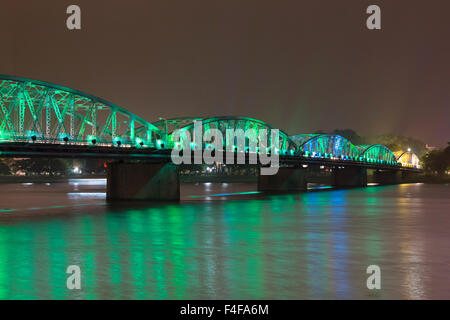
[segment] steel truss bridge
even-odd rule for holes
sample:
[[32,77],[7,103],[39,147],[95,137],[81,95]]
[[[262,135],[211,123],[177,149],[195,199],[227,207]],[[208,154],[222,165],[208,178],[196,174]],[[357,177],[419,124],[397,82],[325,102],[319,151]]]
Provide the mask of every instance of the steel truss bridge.
[[[257,133],[264,129],[270,132],[275,128],[265,122],[247,117],[229,116],[202,118],[186,118],[164,119],[151,123],[123,108],[97,97],[72,89],[45,82],[4,75],[0,75],[0,157],[84,157],[138,159],[144,159],[148,161],[169,161],[172,148],[179,147],[174,140],[174,134],[177,130],[186,131],[194,136],[194,123],[201,120],[203,131],[213,128],[225,133],[227,129],[253,129]],[[308,163],[342,165],[417,171],[421,169],[418,157],[410,151],[392,151],[384,145],[356,145],[342,136],[329,134],[304,134],[290,135],[279,129],[279,149],[262,151],[279,154],[281,163]],[[246,145],[245,150],[239,150],[234,146],[230,146],[234,153],[243,152],[247,156],[253,152],[259,153],[263,150],[252,150],[250,145]],[[223,140],[223,151],[229,147]],[[207,144],[202,142],[202,147],[207,148]],[[195,138],[192,146],[195,148]]]

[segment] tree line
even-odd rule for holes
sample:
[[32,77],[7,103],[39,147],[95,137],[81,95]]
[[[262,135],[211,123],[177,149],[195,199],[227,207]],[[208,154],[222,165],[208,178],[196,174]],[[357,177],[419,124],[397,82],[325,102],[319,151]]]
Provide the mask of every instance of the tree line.
[[365,137],[359,134],[355,131],[351,129],[337,129],[331,132],[317,131],[315,132],[319,134],[324,134],[326,133],[339,135],[349,140],[355,145],[364,145],[379,144],[384,145],[393,151],[406,151],[409,149],[417,155],[420,159],[424,170],[428,173],[443,175],[450,170],[450,141],[448,146],[444,148],[429,151],[424,142],[410,137],[400,136],[392,134],[385,134],[369,137]]
[[450,142],[448,142],[448,146],[445,148],[430,151],[423,155],[421,158],[424,170],[430,173],[441,175],[444,175],[445,173],[450,171]]
[[[44,158],[25,158],[23,159],[0,159],[0,175],[15,175],[38,176],[42,175],[55,176],[62,176],[74,173],[74,162],[70,159],[64,159],[52,158],[48,159]],[[81,171],[76,173],[101,174],[105,171],[104,161],[95,159],[86,159],[81,161],[83,163]]]

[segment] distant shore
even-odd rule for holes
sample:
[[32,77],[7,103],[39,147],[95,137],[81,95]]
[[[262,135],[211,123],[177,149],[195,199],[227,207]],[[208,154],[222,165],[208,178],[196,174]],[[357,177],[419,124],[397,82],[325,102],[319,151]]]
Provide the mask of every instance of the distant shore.
[[445,176],[429,175],[422,175],[424,176],[419,176],[418,181],[414,181],[412,182],[417,182],[435,184],[443,184],[450,183],[450,177],[449,175]]
[[[106,179],[106,175],[76,175],[72,176],[0,176],[0,183],[46,183],[65,182],[71,179]],[[257,176],[212,176],[198,176],[180,175],[180,181],[184,183],[193,183],[198,182],[202,183],[207,182],[226,183],[239,182],[257,182]]]
[[65,182],[71,179],[97,179],[106,178],[106,175],[88,175],[90,176],[82,175],[76,176],[0,176],[0,183],[34,183]]
[[[4,184],[7,183],[34,183],[65,182],[71,179],[106,179],[106,175],[76,175],[72,176],[0,176],[0,183]],[[180,175],[180,181],[184,183],[204,183],[208,182],[215,183],[226,183],[241,182],[256,183],[258,178],[252,175],[242,176],[229,176],[221,175],[217,176],[211,175],[202,175],[198,176],[184,175]],[[405,183],[419,183],[442,184],[450,183],[450,176],[423,175],[418,177],[419,178],[409,181],[405,181]],[[325,181],[318,181],[316,177],[314,182],[321,183],[326,183],[325,179],[321,179]]]

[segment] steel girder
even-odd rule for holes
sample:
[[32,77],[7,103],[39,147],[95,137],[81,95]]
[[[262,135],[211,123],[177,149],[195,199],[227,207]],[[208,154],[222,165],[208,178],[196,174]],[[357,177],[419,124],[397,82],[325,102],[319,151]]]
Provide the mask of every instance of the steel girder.
[[[172,148],[174,144],[172,137],[176,129],[189,130],[192,136],[195,121],[201,121],[204,131],[210,128],[219,129],[225,138],[227,129],[242,129],[245,133],[246,129],[254,129],[257,133],[262,129],[266,129],[270,139],[270,131],[276,128],[262,121],[246,117],[228,116],[204,118],[200,117],[189,117],[169,119],[161,119],[153,124],[128,111],[100,98],[72,89],[45,82],[4,75],[0,75],[0,142],[29,142],[54,144],[93,145],[131,147],[147,147]],[[384,145],[366,145],[356,146],[342,136],[330,134],[306,134],[290,136],[279,129],[280,153],[294,155],[317,154],[330,157],[339,157],[390,163],[400,163],[405,166],[420,167],[418,157],[410,152],[401,152],[396,155]],[[224,138],[224,150],[227,148]]]
[[387,147],[383,145],[360,145],[356,147],[360,150],[360,156],[364,158],[366,158],[385,161],[397,161],[397,159],[392,151]]
[[333,134],[302,134],[289,137],[298,145],[300,153],[309,156],[330,157],[355,159],[360,161],[397,163],[397,159],[393,152],[388,147],[381,145],[354,145],[347,139],[341,136]]
[[[164,130],[165,125],[169,129],[167,130],[169,147],[174,147],[173,134],[176,130],[188,130],[191,137],[193,137],[195,121],[201,121],[203,129],[202,136],[209,129],[218,129],[224,138],[223,143],[223,150],[227,150],[226,139],[226,130],[231,129],[235,130],[242,129],[244,132],[248,129],[253,129],[256,134],[256,137],[259,137],[259,131],[265,129],[267,134],[267,145],[270,146],[271,131],[276,128],[262,121],[246,117],[234,116],[218,116],[220,117],[202,118],[179,118],[163,120],[154,123],[160,130]],[[293,155],[297,153],[297,148],[295,144],[286,133],[279,129],[279,152],[282,154],[288,154]],[[249,141],[246,141],[246,148],[249,148]],[[236,144],[235,140],[232,144]],[[207,147],[204,144],[203,147]]]
[[326,156],[335,157],[357,157],[359,153],[358,149],[348,140],[342,136],[330,134],[307,134],[303,135],[290,136],[294,142],[298,144],[300,151],[304,154],[318,154]]
[[403,167],[404,166],[416,168],[420,168],[420,160],[418,156],[414,153],[410,151],[400,151],[398,152],[394,152],[397,158],[397,161],[401,163]]
[[45,82],[9,76],[0,75],[0,142],[63,143],[81,145],[103,145],[127,147],[153,147],[156,140],[161,138],[161,132],[157,127],[134,114],[105,100],[79,91]]

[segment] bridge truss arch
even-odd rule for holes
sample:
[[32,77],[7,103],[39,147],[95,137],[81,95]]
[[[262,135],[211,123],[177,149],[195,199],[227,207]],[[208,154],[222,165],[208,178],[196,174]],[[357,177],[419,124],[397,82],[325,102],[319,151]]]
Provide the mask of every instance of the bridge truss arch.
[[416,168],[420,168],[421,166],[419,157],[414,153],[410,151],[401,151],[393,153],[397,156],[397,160],[402,166]]
[[365,159],[372,160],[377,162],[396,163],[397,159],[393,152],[387,147],[383,145],[380,145],[376,144],[374,145],[360,145],[356,146],[360,151],[359,157],[361,157]]
[[[242,129],[244,133],[249,129],[253,129],[248,132],[254,132],[255,136],[254,137],[260,146],[259,135],[261,130],[265,129],[267,134],[267,140],[266,145],[271,146],[271,133],[275,128],[269,124],[260,120],[238,116],[218,116],[220,117],[202,118],[179,118],[163,120],[159,121],[153,124],[163,132],[167,132],[167,140],[171,149],[174,145],[174,133],[179,130],[181,131],[188,130],[194,142],[199,137],[195,137],[194,130],[196,121],[200,122],[202,126],[202,136],[203,138],[205,132],[210,129],[218,129],[222,134],[223,138],[223,150],[225,150],[229,147],[235,147],[236,141],[228,141],[228,143],[233,143],[232,146],[227,145],[227,134],[227,130],[237,130]],[[279,150],[275,150],[283,154],[295,155],[297,151],[296,145],[284,131],[278,129],[279,133]],[[248,151],[249,145],[247,138],[246,139],[246,151]],[[202,138],[204,148],[207,146],[206,145]]]
[[301,134],[299,135],[291,136],[291,138],[298,146],[300,151],[303,155],[310,156],[337,158],[349,159],[359,156],[359,150],[347,139],[339,135],[331,134]]
[[126,110],[103,99],[72,89],[45,82],[10,76],[0,75],[0,142],[62,143],[80,145],[100,145],[130,147],[152,147],[161,134],[157,127],[138,116]]

